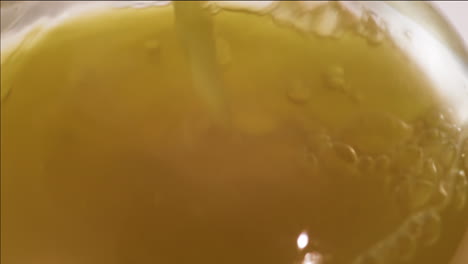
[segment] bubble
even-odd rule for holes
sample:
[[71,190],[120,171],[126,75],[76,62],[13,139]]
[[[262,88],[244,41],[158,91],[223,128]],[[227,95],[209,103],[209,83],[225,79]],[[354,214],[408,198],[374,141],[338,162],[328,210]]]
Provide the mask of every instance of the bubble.
[[436,164],[433,159],[427,159],[424,163],[424,165],[421,177],[422,178],[425,180],[432,182],[436,182],[438,179],[438,170]]
[[445,208],[450,201],[448,182],[442,181],[439,185],[437,189],[436,189],[431,203],[440,208]]
[[359,24],[358,29],[358,33],[362,35],[367,41],[370,45],[377,45],[381,43],[384,39],[385,38],[384,31],[384,25],[382,21],[380,21],[376,14],[372,12],[366,12],[362,18],[362,23]]
[[371,251],[359,257],[352,263],[355,264],[385,264],[385,260],[373,252]]
[[215,41],[216,49],[216,54],[217,62],[221,65],[228,65],[231,61],[232,60],[231,49],[229,42],[223,38],[218,37]]
[[311,173],[316,173],[318,169],[319,164],[317,156],[308,148],[306,148],[305,154],[305,158],[306,166]]
[[298,104],[303,104],[307,102],[310,98],[311,96],[311,92],[309,88],[301,81],[295,80],[297,81],[292,82],[290,86],[287,89],[287,95],[290,100],[291,101]]
[[211,1],[206,1],[205,3],[204,1],[203,8],[204,8],[213,15],[217,14],[222,8],[215,2]]
[[395,254],[391,254],[395,256],[401,261],[410,261],[413,257],[415,253],[417,245],[416,240],[415,238],[404,232],[400,231],[399,231],[394,238],[392,242],[392,252]]
[[[350,125],[343,131],[344,137],[347,142],[352,142],[352,145],[359,146],[360,151],[372,153],[381,153],[383,149],[390,150],[402,145],[412,136],[412,127],[393,115],[383,112],[365,112],[350,122]],[[361,131],[373,131],[373,133],[364,133]]]
[[301,264],[322,264],[324,263],[324,259],[322,255],[316,252],[310,252],[306,254],[305,255],[303,261],[302,260]]
[[390,164],[391,162],[389,157],[385,155],[381,155],[375,158],[375,169],[378,171],[383,172],[381,171],[386,171],[390,168]]
[[457,138],[459,137],[461,132],[461,128],[449,123],[445,123],[439,127],[441,128],[440,129],[443,133],[448,135],[452,138]]
[[347,86],[344,75],[344,70],[342,67],[338,66],[332,66],[327,69],[327,70],[324,75],[325,79],[325,83],[327,87],[333,90],[342,91],[348,91]]
[[417,239],[419,239],[423,231],[423,229],[421,217],[420,215],[415,215],[417,216],[412,216],[404,227],[404,232],[410,236],[411,237]]
[[468,197],[468,180],[466,175],[464,171],[459,171],[456,176],[454,184],[454,202],[455,208],[459,211],[461,211],[466,205]]
[[358,165],[357,165],[359,169],[362,173],[366,174],[370,173],[374,171],[375,167],[374,159],[372,157],[368,156],[363,156],[359,158]]
[[130,1],[130,3],[124,2],[126,3],[118,3],[122,5],[122,7],[142,8],[147,8],[153,6],[159,6],[168,4],[171,1]]
[[411,193],[411,198],[410,200],[411,204],[411,208],[414,210],[422,207],[428,204],[431,200],[436,190],[436,186],[431,182],[422,180],[418,180],[412,184]]
[[308,146],[315,152],[322,152],[327,150],[331,148],[332,144],[331,142],[331,138],[327,135],[322,133],[319,133],[315,134],[310,134],[307,140]]
[[403,181],[397,185],[394,191],[395,192],[394,196],[397,204],[402,211],[406,213],[408,211],[410,194],[409,193],[409,185],[407,181]]
[[403,171],[420,172],[421,168],[422,168],[423,158],[423,153],[422,149],[416,146],[410,146],[402,149],[398,154],[397,159],[397,163],[396,163],[399,169]]
[[432,128],[422,133],[421,137],[420,135],[419,144],[422,146],[430,146],[443,141],[445,137],[444,133],[439,130],[440,129]]
[[441,148],[439,155],[440,164],[446,168],[452,167],[451,166],[452,164],[455,159],[456,155],[456,148],[454,144],[447,142],[449,143],[445,143]]
[[445,116],[441,111],[437,110],[433,110],[426,115],[425,119],[425,123],[429,126],[437,126],[437,127],[446,122],[446,120]]
[[425,212],[422,216],[422,233],[420,239],[421,243],[425,246],[431,246],[435,244],[438,240],[441,234],[441,220],[439,215],[435,210],[431,210],[427,212]]
[[462,147],[463,147],[462,155],[461,155],[463,159],[463,165],[465,170],[468,170],[468,139],[465,139]]
[[355,151],[351,146],[341,143],[335,143],[333,146],[335,153],[343,160],[349,163],[356,163],[358,159]]

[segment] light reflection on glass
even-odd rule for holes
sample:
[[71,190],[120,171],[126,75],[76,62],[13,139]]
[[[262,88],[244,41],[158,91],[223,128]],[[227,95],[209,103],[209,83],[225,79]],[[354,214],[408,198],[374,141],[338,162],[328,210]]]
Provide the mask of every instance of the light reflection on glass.
[[301,250],[305,248],[306,248],[309,243],[309,238],[307,233],[305,232],[303,232],[298,236],[297,241],[297,247]]

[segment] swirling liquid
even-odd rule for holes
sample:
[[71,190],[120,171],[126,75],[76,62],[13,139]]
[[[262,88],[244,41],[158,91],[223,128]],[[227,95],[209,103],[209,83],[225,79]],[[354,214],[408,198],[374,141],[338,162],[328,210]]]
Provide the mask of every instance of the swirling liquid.
[[194,81],[193,62],[187,56],[187,48],[177,29],[172,5],[142,8],[121,8],[71,17],[51,26],[33,27],[18,44],[2,47],[1,90],[2,263],[173,264],[349,264],[448,263],[467,225],[467,161],[464,126],[467,115],[467,72],[456,58],[414,24],[403,24],[409,28],[398,40],[398,30],[393,31],[372,12],[355,12],[343,3],[310,3],[307,7],[285,3],[247,10],[232,6],[208,6],[207,11],[212,12],[213,46],[229,124],[220,124]]

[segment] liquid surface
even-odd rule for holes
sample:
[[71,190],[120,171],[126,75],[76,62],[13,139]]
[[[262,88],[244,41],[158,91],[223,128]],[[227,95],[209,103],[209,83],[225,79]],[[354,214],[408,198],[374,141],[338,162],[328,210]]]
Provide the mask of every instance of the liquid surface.
[[466,201],[468,184],[464,169],[463,124],[447,109],[438,89],[416,64],[384,36],[369,39],[376,28],[369,26],[359,33],[345,29],[338,38],[304,34],[268,17],[246,12],[222,10],[213,16],[215,52],[229,121],[220,123],[194,84],[192,66],[176,26],[171,6],[139,9],[127,8],[70,19],[48,30],[32,30],[18,46],[2,51],[1,86],[2,263],[81,263],[248,264],[348,264],[447,263],[467,225]]

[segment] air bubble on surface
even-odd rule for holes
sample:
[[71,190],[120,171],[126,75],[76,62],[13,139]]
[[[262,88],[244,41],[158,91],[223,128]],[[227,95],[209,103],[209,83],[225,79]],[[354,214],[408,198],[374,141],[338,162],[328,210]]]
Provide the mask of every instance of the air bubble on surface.
[[429,210],[423,214],[421,218],[422,220],[422,232],[420,240],[423,245],[426,246],[430,246],[436,243],[438,240],[441,234],[441,219],[438,213],[434,210]]
[[309,88],[302,81],[296,80],[291,83],[287,88],[287,95],[290,101],[297,104],[303,104],[307,102],[310,98],[311,96],[311,92]]
[[443,141],[445,139],[445,135],[439,129],[435,128],[432,128],[428,130],[422,133],[422,134],[419,138],[419,144],[422,146],[430,146],[438,143]]
[[401,261],[407,261],[411,260],[415,253],[417,246],[416,238],[415,238],[404,232],[400,231],[398,231],[398,232],[395,236],[392,241],[392,251],[395,256]]
[[310,173],[316,173],[318,169],[319,164],[318,159],[314,152],[313,152],[308,148],[310,147],[306,147],[304,157],[305,155],[305,164]]
[[416,146],[410,146],[402,149],[399,153],[396,164],[398,164],[399,169],[403,170],[404,171],[419,172],[421,170],[423,161],[423,153],[422,149]]
[[338,157],[346,162],[351,163],[356,163],[358,159],[355,151],[351,146],[341,143],[334,143],[333,146],[334,150]]
[[365,12],[357,29],[358,33],[366,39],[369,44],[373,45],[377,45],[381,43],[385,38],[384,32],[386,27],[384,22],[374,13],[369,11]]
[[373,158],[370,156],[361,156],[359,159],[358,164],[359,165],[357,165],[360,171],[365,174],[368,174],[374,171],[375,167],[375,163]]
[[413,183],[411,189],[410,205],[413,210],[420,208],[421,208],[426,205],[430,202],[436,190],[436,186],[432,183],[428,181],[420,180]]
[[407,233],[410,237],[417,239],[419,239],[422,234],[423,230],[421,215],[414,215],[416,216],[411,216],[403,228],[404,230],[403,232]]
[[322,133],[313,133],[308,136],[307,141],[309,147],[315,152],[322,152],[327,150],[331,148],[332,144],[331,142],[331,138],[327,135]]
[[379,155],[374,159],[375,165],[375,170],[378,171],[383,172],[381,171],[386,171],[390,168],[390,164],[391,162],[389,157],[385,155]]

